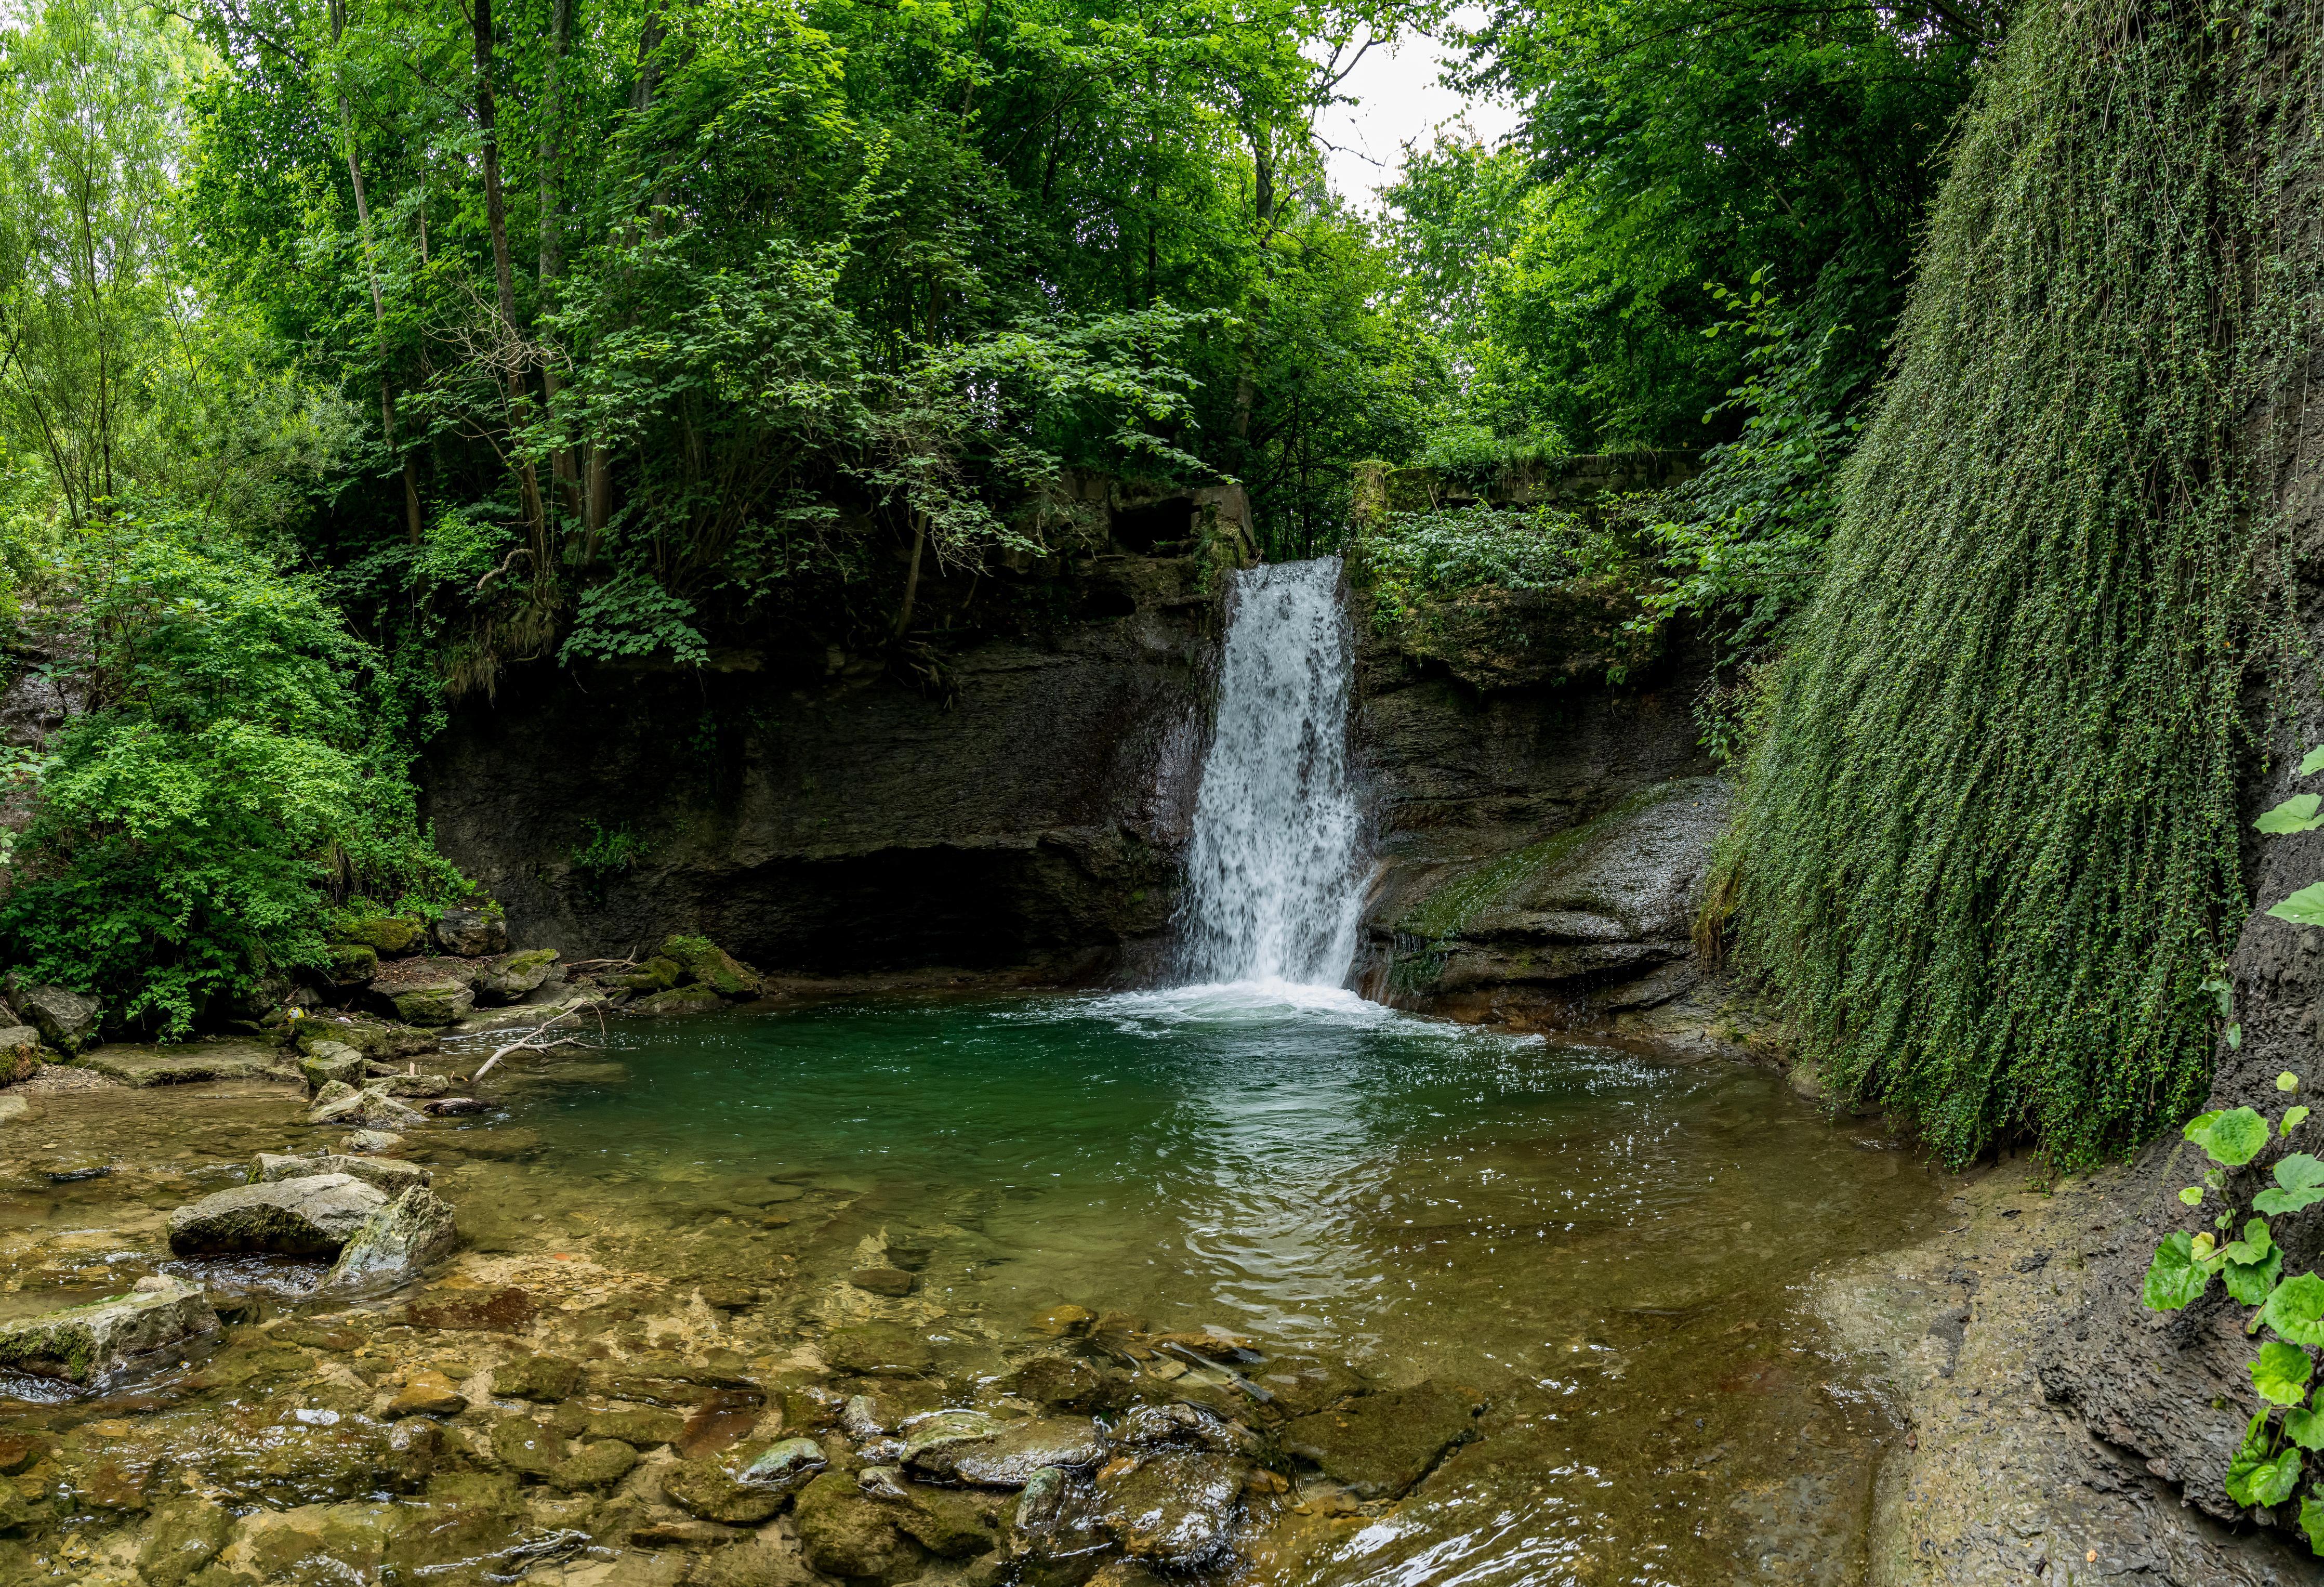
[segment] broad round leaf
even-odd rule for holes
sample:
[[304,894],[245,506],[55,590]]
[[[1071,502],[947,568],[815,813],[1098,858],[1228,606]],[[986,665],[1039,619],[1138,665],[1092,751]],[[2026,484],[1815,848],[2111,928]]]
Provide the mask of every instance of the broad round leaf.
[[2230,1167],[2246,1165],[2266,1144],[2272,1133],[2266,1120],[2248,1106],[2204,1114],[2186,1126],[2185,1138],[2204,1149],[2215,1161]]
[[2324,1345],[2324,1280],[2312,1272],[2290,1278],[2280,1284],[2265,1301],[2264,1319],[2280,1338],[2297,1345]]
[[2256,1358],[2248,1364],[2254,1388],[2263,1399],[2280,1406],[2297,1407],[2304,1402],[2313,1367],[2306,1352],[2295,1345],[2272,1341],[2263,1344]]
[[2158,1247],[2143,1284],[2143,1303],[2151,1310],[2164,1311],[2181,1309],[2203,1295],[2211,1276],[2198,1261],[2192,1252],[2192,1237],[2183,1231],[2171,1235]]
[[2265,912],[2269,915],[2301,926],[2324,924],[2324,881],[2300,890]]

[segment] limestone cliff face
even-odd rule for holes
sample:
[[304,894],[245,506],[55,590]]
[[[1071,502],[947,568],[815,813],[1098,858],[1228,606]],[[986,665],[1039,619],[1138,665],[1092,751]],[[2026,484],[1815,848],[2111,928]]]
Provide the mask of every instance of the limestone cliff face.
[[432,749],[424,773],[429,811],[443,850],[504,904],[512,937],[579,955],[622,955],[671,930],[697,930],[766,969],[855,973],[937,965],[1035,968],[1068,980],[1135,973],[1161,953],[1192,807],[1205,692],[1221,632],[1217,558],[1144,556],[1117,550],[1066,567],[922,591],[934,610],[957,603],[978,624],[964,641],[881,660],[744,651],[701,672],[567,672],[544,665],[510,674],[494,700],[471,702]]
[[1634,685],[1618,687],[1576,680],[1480,692],[1438,662],[1409,655],[1370,628],[1360,600],[1356,743],[1370,785],[1377,869],[1367,907],[1360,984],[1367,995],[1401,1006],[1466,1018],[1544,1025],[1700,1030],[1708,1015],[1696,998],[1704,978],[1690,936],[1694,902],[1726,812],[1727,793],[1699,743],[1692,706],[1700,669],[1684,658],[1660,661]]

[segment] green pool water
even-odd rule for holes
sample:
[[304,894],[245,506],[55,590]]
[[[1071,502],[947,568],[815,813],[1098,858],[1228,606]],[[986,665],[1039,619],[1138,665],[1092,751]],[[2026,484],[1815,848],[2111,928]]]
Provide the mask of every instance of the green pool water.
[[[1241,1579],[1286,1582],[1507,1583],[1859,1580],[1873,1473],[1896,1428],[1806,1312],[1803,1289],[1818,1267],[1909,1241],[1932,1227],[1941,1187],[1921,1161],[1871,1128],[1831,1123],[1765,1070],[1508,1035],[1400,1015],[1336,992],[1276,986],[1047,1000],[881,1001],[614,1029],[605,1053],[547,1062],[519,1078],[497,1129],[535,1131],[541,1149],[527,1164],[479,1166],[512,1247],[567,1242],[632,1261],[696,1262],[748,1278],[762,1248],[798,1325],[886,1316],[986,1341],[1020,1338],[1026,1319],[1061,1302],[1244,1333],[1277,1359],[1342,1361],[1388,1388],[1435,1377],[1490,1396],[1480,1432],[1409,1499],[1384,1514],[1287,1516],[1240,1568]],[[848,1278],[894,1247],[922,1261],[909,1296],[869,1296]]]

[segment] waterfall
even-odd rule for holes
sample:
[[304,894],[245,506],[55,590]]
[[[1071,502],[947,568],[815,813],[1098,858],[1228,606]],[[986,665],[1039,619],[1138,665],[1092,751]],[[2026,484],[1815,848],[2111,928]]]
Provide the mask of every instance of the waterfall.
[[1346,758],[1351,641],[1339,594],[1340,559],[1327,558],[1234,573],[1214,731],[1196,798],[1186,890],[1180,912],[1183,971],[1196,983],[1273,982],[1335,987],[1344,984],[1355,953],[1360,907],[1359,810]]

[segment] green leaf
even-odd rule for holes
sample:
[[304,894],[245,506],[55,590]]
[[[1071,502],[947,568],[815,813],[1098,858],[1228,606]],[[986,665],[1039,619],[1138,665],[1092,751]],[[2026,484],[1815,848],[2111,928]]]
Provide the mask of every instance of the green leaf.
[[2274,1166],[2273,1176],[2278,1188],[2263,1190],[2254,1199],[2254,1208],[2260,1213],[2273,1215],[2294,1212],[2324,1199],[2324,1162],[2309,1153],[2293,1153]]
[[2255,828],[2264,833],[2280,835],[2307,832],[2324,826],[2324,815],[2319,815],[2319,808],[2324,808],[2324,796],[2301,794],[2293,797],[2258,817],[2254,823]]
[[2215,1161],[2230,1167],[2244,1166],[2266,1144],[2272,1133],[2264,1118],[2248,1106],[2203,1114],[2185,1126],[2185,1139],[2202,1147]]
[[2319,747],[2307,752],[2298,766],[2297,771],[2298,775],[2310,775],[2319,770],[2324,770],[2324,747]]
[[2210,1274],[2193,1256],[2191,1236],[2183,1231],[2171,1235],[2158,1247],[2143,1284],[2143,1302],[2150,1310],[2165,1311],[2182,1309],[2201,1296],[2209,1285]]
[[2301,1473],[2301,1453],[2297,1446],[2288,1445],[2273,1456],[2246,1462],[2241,1455],[2230,1468],[2225,1485],[2229,1497],[2242,1505],[2268,1509],[2287,1499],[2296,1486]]
[[2248,1364],[2254,1387],[2262,1398],[2280,1406],[2297,1407],[2305,1400],[2313,1366],[2305,1352],[2295,1345],[2272,1341],[2263,1344],[2256,1358]]
[[2282,1121],[2281,1134],[2287,1138],[2292,1130],[2310,1115],[2310,1109],[2304,1105],[2295,1105],[2286,1111]]
[[2324,1280],[2312,1272],[2282,1281],[2267,1298],[2264,1310],[2264,1321],[2281,1338],[2292,1343],[2306,1345],[2324,1344]]
[[2301,889],[2267,910],[2268,915],[2301,926],[2324,924],[2324,882],[2319,882]]
[[2324,1411],[2295,1409],[2287,1412],[2282,1420],[2282,1428],[2286,1436],[2301,1448],[2313,1452],[2324,1449]]
[[2320,1505],[2314,1498],[2302,1497],[2298,1521],[2310,1541],[2312,1552],[2324,1555],[2324,1505]]
[[2204,1198],[2204,1189],[2200,1186],[2191,1186],[2182,1188],[2179,1193],[2179,1199],[2185,1204],[2190,1206],[2200,1205]]
[[2261,1306],[2280,1280],[2283,1261],[2282,1252],[2277,1249],[2269,1251],[2264,1259],[2255,1262],[2230,1260],[2221,1268],[2220,1275],[2229,1296],[2239,1304],[2249,1306]]

